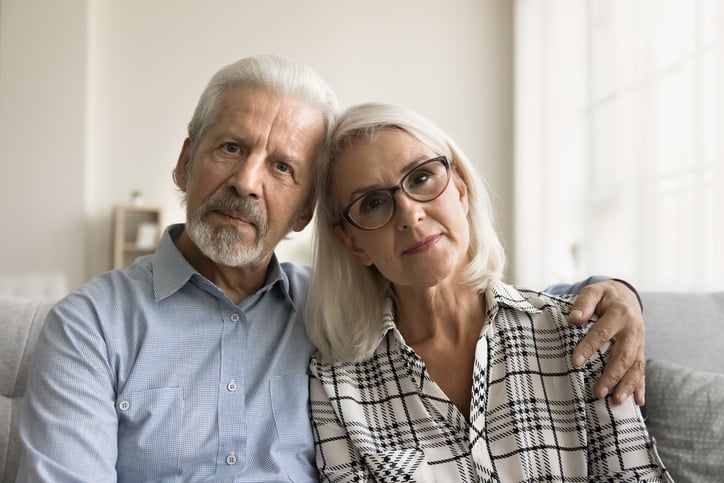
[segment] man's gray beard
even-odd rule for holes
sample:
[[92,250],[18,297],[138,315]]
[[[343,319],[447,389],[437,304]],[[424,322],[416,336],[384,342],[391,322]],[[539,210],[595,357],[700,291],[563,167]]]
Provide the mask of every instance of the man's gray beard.
[[[257,263],[264,255],[263,243],[268,233],[268,226],[264,214],[255,204],[227,191],[225,192],[218,192],[203,203],[195,217],[188,215],[186,228],[190,238],[207,257],[217,264],[232,267],[242,267]],[[234,210],[253,222],[257,230],[257,235],[252,244],[245,243],[243,238],[234,226],[227,225],[214,229],[206,220],[207,213],[222,207],[226,207]]]

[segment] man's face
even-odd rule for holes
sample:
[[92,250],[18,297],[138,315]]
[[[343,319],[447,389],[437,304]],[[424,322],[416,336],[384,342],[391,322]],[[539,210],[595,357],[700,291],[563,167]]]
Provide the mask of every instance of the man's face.
[[312,208],[307,204],[312,188],[315,157],[323,136],[324,125],[321,113],[301,101],[272,94],[264,90],[252,88],[237,88],[229,91],[222,101],[216,119],[211,122],[194,149],[187,140],[180,154],[175,173],[178,186],[185,194],[188,234],[205,255],[217,264],[236,267],[254,265],[266,265],[279,241],[292,230],[301,231],[312,218]]

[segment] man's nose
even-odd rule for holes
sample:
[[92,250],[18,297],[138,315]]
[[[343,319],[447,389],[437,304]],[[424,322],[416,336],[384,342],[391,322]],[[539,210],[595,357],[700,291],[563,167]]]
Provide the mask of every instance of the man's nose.
[[240,196],[245,197],[260,198],[263,192],[263,185],[265,169],[264,159],[260,156],[251,155],[240,161],[229,178],[228,183]]

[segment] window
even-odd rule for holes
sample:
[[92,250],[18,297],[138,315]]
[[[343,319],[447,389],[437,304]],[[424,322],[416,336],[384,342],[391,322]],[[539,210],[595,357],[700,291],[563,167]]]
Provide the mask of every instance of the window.
[[643,290],[724,290],[724,117],[724,3],[714,0],[519,0],[516,4],[516,215],[514,256],[517,282],[535,287],[600,273],[627,279]]

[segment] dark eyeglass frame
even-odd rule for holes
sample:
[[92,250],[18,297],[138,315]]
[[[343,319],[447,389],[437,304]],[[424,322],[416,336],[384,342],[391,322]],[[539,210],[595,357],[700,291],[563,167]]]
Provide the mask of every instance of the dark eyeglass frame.
[[[361,194],[353,199],[342,212],[342,218],[356,228],[369,231],[381,228],[387,224],[394,216],[396,209],[395,193],[399,190],[411,199],[420,202],[429,202],[435,200],[446,190],[450,180],[450,164],[446,156],[438,156],[422,162],[408,170],[402,177],[397,185],[387,188],[381,188],[370,190]],[[393,204],[390,216],[386,221],[378,226],[370,228],[361,226],[353,220],[350,214],[350,209],[361,199],[367,196],[371,193],[377,192],[385,192],[389,194]],[[405,182],[411,174],[424,166],[433,163],[441,163],[445,168],[446,175],[447,179],[443,187],[438,194],[431,198],[425,199],[419,199],[407,191],[404,187]]]

